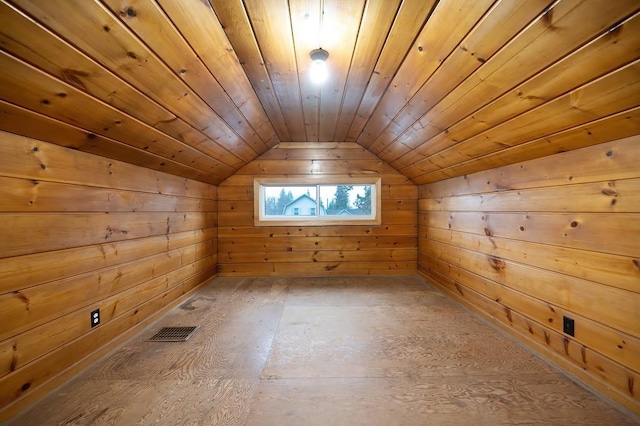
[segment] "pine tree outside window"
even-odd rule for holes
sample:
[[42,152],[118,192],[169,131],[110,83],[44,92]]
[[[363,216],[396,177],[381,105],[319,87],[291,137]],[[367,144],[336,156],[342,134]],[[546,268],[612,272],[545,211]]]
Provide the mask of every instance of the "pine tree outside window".
[[308,179],[293,179],[255,178],[254,183],[254,225],[259,226],[273,226],[275,221],[280,226],[352,224],[357,225],[379,225],[381,208],[380,195],[381,178],[366,178],[336,177],[323,178],[323,182],[319,184],[310,184]]

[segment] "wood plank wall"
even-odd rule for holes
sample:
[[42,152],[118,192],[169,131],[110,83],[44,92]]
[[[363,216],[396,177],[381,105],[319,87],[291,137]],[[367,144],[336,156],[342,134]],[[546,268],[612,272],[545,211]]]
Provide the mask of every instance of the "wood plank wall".
[[[365,149],[354,143],[282,143],[246,166],[218,186],[219,208],[219,271],[221,276],[304,276],[390,274],[415,274],[417,255],[417,186]],[[380,226],[351,226],[255,227],[253,215],[253,182],[255,177],[307,177],[310,182],[319,183],[329,175],[380,176],[382,180],[382,222]]]
[[[217,262],[216,187],[211,185],[111,160],[21,136],[0,131],[0,419],[45,393],[91,360],[113,347],[117,339],[149,321],[215,275]],[[101,315],[101,325],[91,329],[90,313],[98,307]]]
[[[420,186],[419,194],[419,273],[449,294],[495,322],[588,384],[636,412],[640,414],[640,167],[640,135],[574,151]],[[563,315],[575,319],[575,338],[563,333]]]

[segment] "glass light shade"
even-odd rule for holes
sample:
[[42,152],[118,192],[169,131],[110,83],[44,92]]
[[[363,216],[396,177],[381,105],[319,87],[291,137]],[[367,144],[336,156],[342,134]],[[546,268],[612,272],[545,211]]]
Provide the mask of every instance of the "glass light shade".
[[328,71],[327,66],[325,61],[319,59],[313,61],[310,71],[310,75],[311,81],[317,84],[322,84],[327,80],[328,76]]
[[320,84],[326,81],[328,77],[328,71],[326,63],[327,58],[329,57],[329,53],[325,50],[321,48],[311,50],[310,55],[313,62],[310,71],[310,75],[311,81],[317,84]]

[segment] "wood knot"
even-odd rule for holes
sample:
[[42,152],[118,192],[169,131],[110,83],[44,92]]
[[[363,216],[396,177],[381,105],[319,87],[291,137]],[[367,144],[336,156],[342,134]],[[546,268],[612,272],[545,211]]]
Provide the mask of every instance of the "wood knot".
[[30,301],[29,298],[22,293],[18,291],[15,292],[15,293],[18,298],[24,303],[28,305]]
[[570,225],[573,229],[574,228],[578,227],[579,223],[576,221],[572,221]]
[[63,69],[61,72],[64,81],[86,91],[86,88],[81,78],[89,77],[89,73],[83,71],[71,69]]
[[455,285],[456,288],[460,294],[460,295],[464,296],[463,290],[462,289],[460,285],[456,282]]
[[491,230],[489,228],[485,227],[484,230],[485,235],[491,237],[493,236],[493,234]]
[[496,271],[499,272],[505,269],[506,267],[506,263],[501,259],[490,255],[489,259],[489,263],[492,268]]

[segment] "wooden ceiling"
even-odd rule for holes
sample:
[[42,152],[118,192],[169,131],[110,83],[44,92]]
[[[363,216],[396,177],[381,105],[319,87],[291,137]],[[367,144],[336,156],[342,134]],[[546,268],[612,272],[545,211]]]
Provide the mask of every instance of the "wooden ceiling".
[[[355,141],[419,184],[551,154],[640,133],[640,1],[631,0],[115,0],[0,0],[0,129],[186,177],[217,184],[281,141]],[[321,46],[329,52],[330,81],[319,87],[309,82],[310,51]]]

